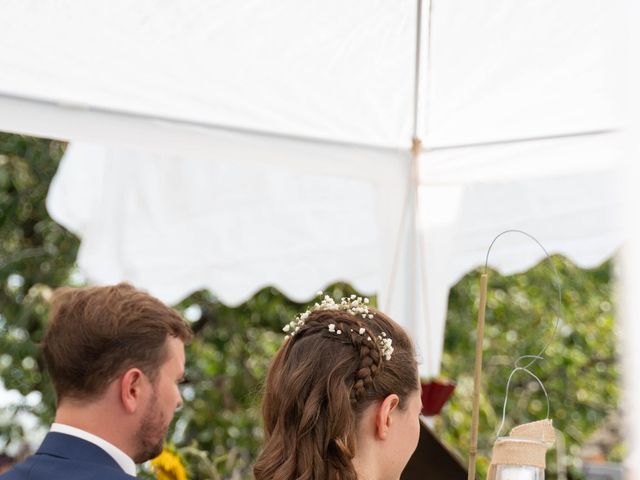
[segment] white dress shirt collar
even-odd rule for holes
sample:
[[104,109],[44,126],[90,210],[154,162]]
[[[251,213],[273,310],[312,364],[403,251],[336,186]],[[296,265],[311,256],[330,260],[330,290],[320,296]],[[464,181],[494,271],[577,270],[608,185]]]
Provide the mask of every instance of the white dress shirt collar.
[[126,473],[134,477],[136,476],[136,467],[134,461],[126,454],[114,445],[99,437],[83,430],[63,424],[57,423],[53,423],[50,430],[52,432],[56,432],[65,434],[80,438],[93,444],[99,447],[109,454]]

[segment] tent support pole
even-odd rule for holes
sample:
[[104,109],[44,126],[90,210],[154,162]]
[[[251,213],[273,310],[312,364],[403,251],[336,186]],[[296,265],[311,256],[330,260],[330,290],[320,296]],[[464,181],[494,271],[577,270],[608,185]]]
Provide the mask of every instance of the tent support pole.
[[475,480],[479,415],[480,382],[482,367],[483,344],[486,305],[487,295],[487,273],[482,273],[480,280],[480,301],[478,313],[476,341],[475,367],[474,374],[474,384],[472,414],[472,425],[469,452],[468,480]]

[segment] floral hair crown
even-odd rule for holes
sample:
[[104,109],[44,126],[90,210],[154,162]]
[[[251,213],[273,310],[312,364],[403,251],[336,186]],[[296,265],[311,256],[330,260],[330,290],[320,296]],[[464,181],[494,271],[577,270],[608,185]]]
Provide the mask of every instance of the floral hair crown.
[[[295,335],[305,323],[311,313],[320,310],[336,310],[348,312],[352,315],[371,319],[375,316],[369,312],[369,299],[353,295],[348,298],[344,297],[340,300],[340,303],[336,303],[334,299],[328,295],[324,295],[324,297],[320,303],[316,303],[303,313],[298,315],[295,319],[283,327],[285,334],[285,341]],[[377,336],[377,342],[383,357],[389,361],[394,350],[392,343],[392,339],[384,332]],[[336,324],[328,324],[328,331],[340,336],[343,332],[339,329],[336,329]],[[363,326],[356,332],[360,335],[364,335],[367,331]],[[373,342],[371,336],[367,335],[367,341]],[[320,291],[317,295],[322,296],[324,292]]]

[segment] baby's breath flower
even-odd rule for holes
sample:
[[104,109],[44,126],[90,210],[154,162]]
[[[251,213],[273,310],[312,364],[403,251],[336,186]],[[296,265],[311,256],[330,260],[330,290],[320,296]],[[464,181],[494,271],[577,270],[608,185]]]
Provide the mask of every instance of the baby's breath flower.
[[[360,316],[364,319],[374,319],[374,314],[369,312],[369,299],[352,294],[347,298],[345,297],[341,298],[340,303],[336,303],[334,299],[328,295],[324,295],[323,292],[319,290],[318,295],[323,297],[320,303],[317,302],[305,312],[300,314],[292,321],[283,327],[283,331],[286,333],[285,340],[295,335],[304,325],[311,313],[320,310],[339,310],[347,312],[355,316]],[[381,354],[386,360],[390,360],[393,350],[391,338],[387,338],[386,332],[381,332],[377,339]],[[328,325],[328,332],[342,335],[342,330],[336,329],[336,325],[332,323]],[[364,335],[366,331],[364,327],[358,329],[358,335]],[[367,341],[372,341],[371,337],[367,335]],[[350,331],[355,332],[352,328]]]

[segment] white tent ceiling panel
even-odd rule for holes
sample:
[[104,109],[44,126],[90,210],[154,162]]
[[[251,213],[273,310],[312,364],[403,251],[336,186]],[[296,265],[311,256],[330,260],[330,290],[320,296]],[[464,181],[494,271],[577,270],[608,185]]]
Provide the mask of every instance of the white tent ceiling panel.
[[286,0],[276,3],[264,1],[220,2],[197,0],[159,5],[157,1],[132,2],[121,0],[108,2],[101,7],[92,2],[57,1],[39,2],[21,0],[2,2],[3,31],[0,35],[0,93],[66,104],[183,120],[192,122],[360,144],[407,147],[411,137],[413,102],[417,8],[415,0],[372,0],[305,2]]
[[528,1],[494,0],[479,2],[459,0],[435,1],[432,6],[430,59],[424,64],[421,135],[427,146],[457,145],[609,129],[619,126],[612,100],[617,79],[615,39],[619,24],[614,1],[588,0],[546,0]]

